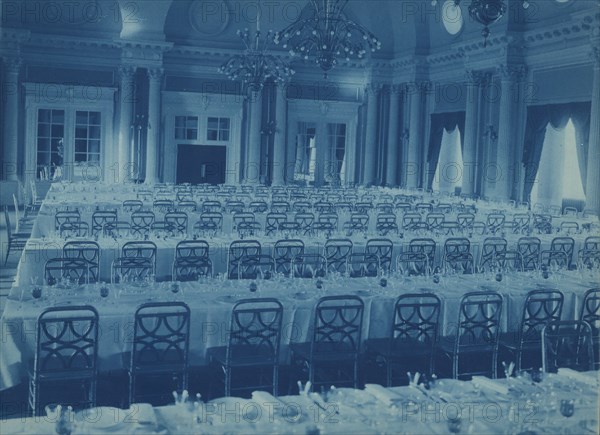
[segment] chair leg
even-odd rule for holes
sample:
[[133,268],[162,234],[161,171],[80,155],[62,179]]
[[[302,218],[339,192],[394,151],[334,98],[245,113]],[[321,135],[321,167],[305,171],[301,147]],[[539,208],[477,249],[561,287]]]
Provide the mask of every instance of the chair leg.
[[226,366],[225,371],[225,396],[229,397],[231,392],[231,368]]
[[5,259],[4,264],[6,267],[7,262],[11,249],[11,241],[9,238],[8,245]]
[[458,353],[454,353],[453,356],[453,379],[458,379],[458,372],[459,374],[458,366],[459,362]]
[[136,378],[135,374],[131,373],[129,375],[129,396],[128,400],[130,406],[133,402],[134,404],[135,392],[135,388]]
[[276,398],[277,397],[279,393],[279,367],[277,363],[274,367],[273,372],[273,394]]
[[88,394],[88,399],[90,403],[89,407],[95,407],[96,405],[96,397],[97,383],[96,379],[92,379],[91,383],[90,384],[90,390]]
[[386,369],[386,383],[387,387],[391,387],[392,385],[392,361],[387,361],[389,360],[385,359]]

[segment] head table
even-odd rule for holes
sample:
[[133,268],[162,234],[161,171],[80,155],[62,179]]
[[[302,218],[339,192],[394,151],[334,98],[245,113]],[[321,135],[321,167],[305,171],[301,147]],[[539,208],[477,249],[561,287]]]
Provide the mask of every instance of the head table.
[[[563,319],[576,319],[585,292],[597,282],[597,276],[577,271],[554,272],[546,280],[538,272],[505,274],[501,282],[497,282],[492,274],[441,276],[437,285],[431,277],[405,277],[396,273],[386,277],[382,288],[381,278],[350,278],[332,274],[322,279],[290,279],[276,275],[271,280],[257,280],[257,292],[250,292],[250,280],[207,279],[196,282],[175,283],[169,282],[146,283],[139,287],[130,285],[90,284],[75,288],[43,287],[41,299],[34,299],[32,295],[33,284],[12,287],[0,325],[3,335],[3,350],[0,354],[0,390],[19,383],[26,374],[27,362],[33,358],[35,350],[35,335],[37,318],[45,308],[55,305],[80,305],[90,303],[96,307],[100,316],[99,353],[99,370],[121,368],[123,364],[121,356],[130,349],[133,335],[133,321],[136,308],[143,303],[151,301],[182,300],[191,307],[190,362],[194,365],[206,364],[206,350],[211,347],[226,345],[231,310],[237,299],[259,297],[276,297],[284,306],[281,359],[285,362],[289,355],[287,351],[289,343],[310,340],[313,308],[319,297],[338,294],[359,295],[365,302],[362,339],[386,337],[390,334],[393,317],[393,301],[402,294],[409,293],[431,292],[440,296],[442,303],[440,322],[442,336],[454,334],[461,298],[467,291],[496,290],[504,296],[504,311],[501,321],[502,330],[512,332],[519,328],[523,304],[528,291],[543,288],[558,288],[565,294]],[[101,286],[107,286],[109,294],[105,299],[100,296]],[[174,284],[178,292],[172,293]]]
[[[378,385],[367,385],[364,390],[341,388],[315,393],[275,397],[265,392],[254,392],[251,399],[230,397],[218,399],[206,403],[201,400],[180,401],[174,405],[154,408],[147,404],[134,404],[128,409],[102,407],[73,413],[65,413],[59,424],[68,427],[73,435],[100,434],[230,434],[234,433],[291,434],[445,434],[453,433],[474,434],[572,434],[581,435],[598,433],[598,372],[583,373],[560,370],[558,374],[547,374],[537,384],[527,377],[494,380],[476,377],[471,381],[439,380],[426,386],[418,383],[403,387],[384,388]],[[1,421],[3,434],[54,434],[59,417],[48,416]]]

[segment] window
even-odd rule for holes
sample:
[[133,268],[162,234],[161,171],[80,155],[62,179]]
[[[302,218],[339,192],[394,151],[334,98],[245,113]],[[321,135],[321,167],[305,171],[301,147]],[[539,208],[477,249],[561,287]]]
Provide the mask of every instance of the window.
[[329,166],[328,171],[328,176],[331,177],[331,181],[344,181],[345,165],[346,128],[346,124],[340,123],[327,124],[329,140],[328,161]]
[[230,135],[230,118],[209,117],[207,127],[207,141],[215,141],[228,142]]
[[43,172],[46,177],[53,177],[55,168],[63,164],[64,156],[64,144],[63,144],[65,125],[65,114],[64,110],[46,109],[38,109],[37,139],[37,175]]
[[184,140],[197,140],[198,136],[198,116],[175,116],[175,139]]
[[464,22],[462,15],[462,11],[459,4],[458,6],[454,0],[446,0],[442,7],[442,21],[445,28],[447,32],[451,35],[457,35],[462,30]]
[[75,163],[86,162],[100,163],[101,125],[101,116],[100,112],[94,111],[76,111],[75,121]]

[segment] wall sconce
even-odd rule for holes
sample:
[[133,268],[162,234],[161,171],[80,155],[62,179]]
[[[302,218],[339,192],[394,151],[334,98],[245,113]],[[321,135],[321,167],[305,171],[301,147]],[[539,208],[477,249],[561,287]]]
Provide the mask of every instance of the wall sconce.
[[496,131],[494,126],[490,124],[486,128],[484,132],[483,136],[490,139],[492,142],[496,142],[498,138],[498,136],[497,131]]

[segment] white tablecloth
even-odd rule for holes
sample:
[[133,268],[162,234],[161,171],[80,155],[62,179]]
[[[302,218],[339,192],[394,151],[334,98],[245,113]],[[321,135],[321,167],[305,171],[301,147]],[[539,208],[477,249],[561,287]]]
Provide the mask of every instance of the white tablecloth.
[[[62,248],[67,241],[57,237],[51,238],[30,238],[24,250],[18,268],[16,278],[16,285],[30,284],[32,278],[42,278],[44,273],[44,265],[48,259],[62,256]],[[175,246],[184,238],[161,238],[151,237],[149,240],[157,244],[157,256],[156,277],[160,280],[170,279],[175,253]],[[213,266],[213,275],[221,274],[227,271],[228,250],[231,243],[239,238],[231,236],[223,236],[209,237],[205,239],[209,244],[209,253]],[[100,257],[100,279],[104,281],[110,281],[112,261],[120,255],[122,246],[130,239],[116,239],[100,237],[98,241],[101,250]],[[414,238],[422,237],[429,238],[429,236],[418,236],[407,232],[402,239],[397,236],[388,237],[394,243],[394,248],[392,264],[395,268],[395,258],[400,252],[407,251],[410,241]],[[305,236],[300,238],[305,242],[305,253],[323,253],[324,246],[327,241],[327,237],[315,237]],[[343,233],[333,234],[331,238],[349,238],[353,243],[353,252],[363,252],[368,239],[361,235],[353,235],[348,237]],[[482,248],[486,236],[473,236],[471,242],[471,250],[476,266],[480,263]],[[433,236],[436,243],[435,266],[441,266],[443,261],[444,243],[450,236]],[[262,254],[273,255],[273,246],[281,237],[267,236],[256,236],[261,243],[263,250]],[[583,234],[575,238],[575,248],[573,256],[573,264],[577,264],[578,252],[586,238]],[[549,250],[553,235],[540,235],[541,245],[542,250]],[[518,235],[507,235],[508,250],[517,250]]]
[[[131,434],[224,434],[228,433],[293,434],[447,434],[451,424],[458,425],[459,434],[512,434],[523,433],[584,435],[598,433],[598,371],[578,374],[584,380],[576,380],[563,374],[548,374],[541,383],[533,384],[526,379],[514,378],[485,382],[493,387],[508,390],[505,394],[498,393],[476,381],[439,380],[429,391],[417,386],[386,388],[368,385],[364,390],[342,388],[329,391],[326,396],[315,394],[274,397],[264,392],[255,392],[250,400],[232,397],[216,399],[207,403],[201,402],[153,408],[146,404],[133,404],[129,409],[97,408],[76,413],[71,426],[73,435],[112,433]],[[1,421],[3,434],[53,434],[56,423],[54,418],[41,417]],[[561,400],[573,400],[574,415],[565,418],[560,411]]]
[[440,320],[442,335],[455,333],[460,299],[465,292],[486,289],[497,290],[505,296],[502,331],[516,331],[519,326],[524,298],[529,290],[541,288],[559,288],[565,295],[563,319],[573,319],[578,311],[584,291],[593,286],[592,278],[582,278],[578,272],[570,272],[547,280],[528,274],[509,275],[501,283],[478,276],[447,277],[437,284],[426,278],[390,278],[386,288],[379,286],[379,278],[349,278],[333,277],[323,280],[323,288],[319,291],[312,279],[275,279],[258,282],[258,293],[249,292],[249,281],[210,280],[205,283],[181,283],[181,293],[174,295],[169,291],[171,283],[158,283],[152,287],[136,288],[121,286],[110,286],[110,296],[106,299],[99,298],[99,286],[89,285],[76,290],[44,288],[42,299],[32,300],[30,284],[12,288],[0,321],[3,342],[0,357],[0,390],[18,384],[25,375],[27,362],[34,357],[36,324],[37,318],[44,309],[52,305],[93,304],[98,310],[100,319],[99,368],[105,370],[122,367],[121,354],[130,350],[134,312],[139,305],[148,301],[177,299],[185,301],[191,307],[191,364],[205,364],[207,348],[226,344],[231,310],[235,300],[246,297],[277,297],[284,307],[282,339],[282,360],[288,360],[287,343],[310,340],[311,314],[318,298],[325,295],[342,294],[357,294],[365,301],[365,314],[363,322],[363,339],[389,336],[393,319],[393,302],[400,294],[427,291],[434,292],[442,298],[443,307]]

